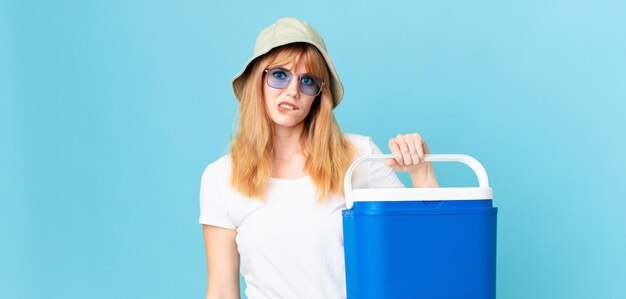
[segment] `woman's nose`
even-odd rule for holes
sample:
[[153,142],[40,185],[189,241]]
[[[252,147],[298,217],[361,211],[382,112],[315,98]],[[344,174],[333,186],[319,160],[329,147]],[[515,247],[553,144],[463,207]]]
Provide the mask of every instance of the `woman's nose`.
[[287,87],[286,91],[287,95],[295,98],[299,97],[299,78],[298,78],[294,76]]

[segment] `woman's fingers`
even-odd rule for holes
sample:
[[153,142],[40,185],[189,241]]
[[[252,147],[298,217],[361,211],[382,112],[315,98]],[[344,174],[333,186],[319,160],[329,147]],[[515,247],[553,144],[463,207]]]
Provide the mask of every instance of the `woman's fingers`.
[[412,165],[413,163],[412,159],[411,154],[410,146],[402,135],[398,135],[396,138],[396,141],[400,149],[400,151],[402,158],[402,165]]
[[424,142],[422,138],[419,134],[415,133],[414,135],[413,133],[413,143],[418,155],[419,159],[420,162],[424,160],[424,157],[425,153],[423,148],[424,144]]
[[[421,163],[424,159],[426,153],[428,153],[428,149],[423,139],[417,132],[413,134],[408,134],[404,135],[400,134],[389,140],[389,147],[394,157],[395,163],[402,166],[409,165],[416,165]],[[390,162],[386,163],[391,166]]]
[[403,159],[404,165],[409,165],[414,164],[411,147],[412,147],[407,141],[404,137],[403,135],[398,135],[397,140],[398,138],[398,144],[399,144]]
[[389,140],[389,147],[395,160],[398,165],[404,165],[404,160],[402,155],[402,151],[400,147],[400,145],[397,139],[398,138],[394,138]]
[[393,158],[388,158],[390,159],[386,159],[385,162],[386,165],[392,167],[397,165],[397,163],[395,159]]

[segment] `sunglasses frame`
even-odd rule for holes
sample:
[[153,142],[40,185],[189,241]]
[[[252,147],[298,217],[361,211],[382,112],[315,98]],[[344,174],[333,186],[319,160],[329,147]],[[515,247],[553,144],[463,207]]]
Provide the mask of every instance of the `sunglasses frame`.
[[313,96],[317,97],[322,91],[323,87],[326,83],[325,81],[309,73],[305,73],[295,74],[288,70],[283,68],[277,67],[276,68],[266,69],[265,68],[264,73],[268,74],[270,72],[268,71],[276,70],[280,70],[288,73],[292,75],[289,79],[287,87],[279,88],[270,85],[269,82],[269,78],[265,79],[267,85],[275,89],[282,89],[287,88],[291,81],[291,79],[297,76],[298,82],[298,90],[303,93],[307,95],[310,95],[303,91],[302,88],[300,81],[302,75],[307,75],[313,78],[320,81],[318,93],[315,95],[311,95],[309,96]]

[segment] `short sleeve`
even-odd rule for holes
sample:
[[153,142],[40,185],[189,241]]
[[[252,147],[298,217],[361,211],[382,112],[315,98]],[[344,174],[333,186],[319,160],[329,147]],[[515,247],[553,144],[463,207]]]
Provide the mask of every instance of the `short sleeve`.
[[[368,176],[369,174],[368,183],[369,188],[403,188],[405,187],[391,167],[387,166],[382,160],[378,161],[370,162],[369,165]],[[369,154],[382,154],[382,152],[369,136],[368,139]]]
[[220,186],[215,176],[212,172],[211,165],[204,172],[201,179],[200,198],[200,213],[199,222],[202,224],[206,224],[231,229],[235,229],[236,227],[228,216],[227,202],[226,194],[222,191],[225,186]]

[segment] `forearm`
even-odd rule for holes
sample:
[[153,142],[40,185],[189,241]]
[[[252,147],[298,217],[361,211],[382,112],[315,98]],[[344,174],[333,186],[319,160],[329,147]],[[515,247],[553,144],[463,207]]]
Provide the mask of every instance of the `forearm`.
[[221,293],[211,292],[207,290],[206,294],[205,299],[239,299],[241,298],[239,292],[235,293]]
[[432,163],[427,162],[413,171],[409,172],[410,177],[414,188],[435,188],[439,187],[439,185],[435,175]]

